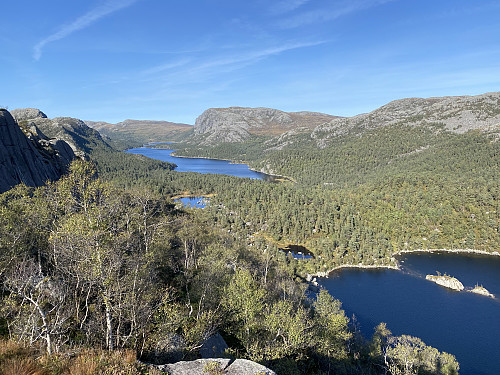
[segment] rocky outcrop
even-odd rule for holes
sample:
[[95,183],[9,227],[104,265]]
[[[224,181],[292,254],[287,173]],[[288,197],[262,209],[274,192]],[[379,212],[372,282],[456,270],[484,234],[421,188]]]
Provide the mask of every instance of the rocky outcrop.
[[11,111],[10,112],[13,117],[19,122],[19,121],[28,120],[39,118],[47,118],[47,116],[43,112],[38,109],[34,108],[25,108],[21,109],[15,109]]
[[93,150],[98,148],[103,149],[110,149],[110,146],[103,139],[97,130],[92,129],[81,120],[69,117],[57,117],[50,120],[41,110],[30,108],[18,109],[12,111],[20,126],[24,128],[35,128],[42,132],[47,138],[54,142],[57,140],[66,142],[71,148],[76,155],[83,158]]
[[28,186],[41,186],[48,181],[52,181],[57,179],[64,173],[67,166],[74,157],[74,155],[68,145],[59,140],[49,140],[37,127],[20,127],[8,111],[0,109],[0,192],[3,192],[18,184],[23,183]]
[[208,338],[208,340],[204,343],[199,352],[202,358],[207,358],[222,357],[225,353],[225,351],[229,348],[223,337],[218,333]]
[[226,370],[226,374],[229,375],[275,375],[275,372],[271,370],[266,367],[249,360],[241,359],[236,359]]
[[439,276],[431,275],[427,275],[425,279],[436,283],[437,284],[453,290],[460,291],[464,290],[464,287],[462,283],[457,279],[453,277],[445,275],[437,275]]
[[473,293],[478,294],[492,298],[495,298],[494,294],[490,293],[487,289],[481,286],[477,286],[477,285],[471,290],[469,290]]
[[169,375],[207,375],[214,374],[237,375],[275,375],[275,372],[257,363],[248,360],[238,359],[231,363],[231,359],[214,358],[210,359],[200,359],[193,361],[183,361],[172,364],[161,365],[156,367],[163,371],[167,371]]
[[311,129],[322,123],[329,121],[337,117],[320,113],[310,112],[284,112],[279,110],[268,108],[253,108],[232,107],[228,108],[212,108],[205,111],[196,119],[194,130],[196,136],[204,135],[203,144],[214,144],[224,142],[240,142],[248,138],[252,135],[267,135],[274,136],[279,135],[289,130],[304,127]]

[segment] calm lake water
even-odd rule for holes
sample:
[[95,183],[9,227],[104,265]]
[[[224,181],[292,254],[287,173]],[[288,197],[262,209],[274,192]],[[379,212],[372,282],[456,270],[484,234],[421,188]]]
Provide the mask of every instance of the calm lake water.
[[[403,268],[402,272],[393,270],[373,270],[345,269],[332,273],[328,279],[321,279],[320,284],[343,303],[343,307],[349,317],[355,316],[360,329],[367,338],[371,338],[375,326],[381,322],[385,322],[394,335],[408,334],[419,337],[427,344],[455,355],[461,366],[460,375],[500,375],[500,298],[500,258],[468,255],[414,253],[400,257]],[[455,292],[424,279],[426,274],[436,274],[436,271],[454,276],[470,289],[477,284],[482,285],[498,297],[494,299],[468,292]]]
[[126,150],[129,153],[140,154],[151,158],[176,164],[177,166],[176,171],[183,172],[190,172],[188,171],[202,173],[225,174],[240,177],[245,177],[255,179],[261,179],[266,180],[273,177],[266,174],[250,170],[247,164],[232,164],[228,161],[211,159],[197,158],[185,158],[172,156],[173,149],[156,149],[145,147]]
[[[461,366],[460,375],[500,375],[500,257],[491,257],[470,255],[414,253],[399,257],[403,271],[346,269],[331,274],[329,278],[320,280],[320,284],[343,303],[343,307],[349,317],[355,316],[359,328],[368,339],[372,336],[374,327],[381,322],[385,322],[394,335],[406,334],[419,337],[427,344],[455,355]],[[202,173],[216,173],[258,179],[268,179],[267,175],[249,170],[248,166],[219,160],[182,158],[171,156],[172,150],[144,148],[129,149],[128,152],[144,155],[148,157],[177,164],[176,171],[190,171]],[[482,285],[498,297],[494,299],[468,292],[455,292],[425,280],[425,274],[436,274],[436,271],[454,276],[470,289],[477,284]],[[187,198],[185,204],[197,204],[199,197],[191,200]]]

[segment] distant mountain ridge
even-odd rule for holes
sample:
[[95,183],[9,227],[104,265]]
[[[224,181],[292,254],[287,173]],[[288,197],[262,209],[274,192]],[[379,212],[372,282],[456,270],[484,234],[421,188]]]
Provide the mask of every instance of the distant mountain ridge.
[[143,120],[138,120],[128,119],[115,124],[105,122],[85,121],[86,125],[98,131],[103,135],[115,141],[121,142],[132,145],[145,144],[152,142],[174,141],[184,137],[192,132],[193,126],[188,124],[165,121]]
[[196,120],[194,130],[195,136],[204,136],[202,143],[206,145],[214,144],[224,142],[241,142],[253,135],[276,136],[290,130],[301,128],[311,129],[321,124],[339,117],[326,114],[314,112],[286,112],[275,109],[265,108],[230,107],[228,108],[213,108],[205,110]]

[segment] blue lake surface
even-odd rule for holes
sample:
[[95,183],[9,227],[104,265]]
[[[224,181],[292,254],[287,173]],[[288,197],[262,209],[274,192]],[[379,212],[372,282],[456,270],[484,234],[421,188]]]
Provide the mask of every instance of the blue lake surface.
[[[350,318],[354,315],[362,333],[368,338],[372,336],[374,327],[381,322],[385,322],[394,335],[406,334],[419,337],[427,344],[455,355],[461,366],[460,375],[500,375],[500,294],[500,258],[496,257],[466,255],[415,253],[401,256],[403,271],[388,270],[344,269],[332,273],[329,278],[319,280],[320,284],[328,290],[330,294],[341,301],[345,310]],[[442,287],[425,279],[425,274],[436,274],[436,271],[454,276],[470,289],[477,284],[482,285],[498,297],[494,299],[464,291],[458,292]]]
[[183,172],[193,172],[204,173],[223,174],[241,177],[245,177],[255,179],[261,179],[266,180],[272,177],[266,174],[250,170],[247,164],[231,164],[231,162],[225,160],[221,160],[198,158],[189,158],[177,157],[170,155],[175,149],[156,149],[145,147],[140,147],[127,150],[128,153],[140,154],[151,158],[176,164],[177,166],[176,171]]

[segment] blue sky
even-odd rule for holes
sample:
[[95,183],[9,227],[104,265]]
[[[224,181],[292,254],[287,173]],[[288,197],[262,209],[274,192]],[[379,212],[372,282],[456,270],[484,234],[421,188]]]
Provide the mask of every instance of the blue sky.
[[347,116],[368,112],[394,99],[451,95],[473,95],[500,90],[500,1],[444,0],[202,0],[180,1],[156,0],[15,0],[2,3],[0,30],[0,66],[1,78],[0,105],[10,108],[37,107],[50,117],[69,116],[87,120],[117,122],[128,118],[164,120],[193,124],[197,116],[209,107],[268,107],[289,111],[307,110]]

